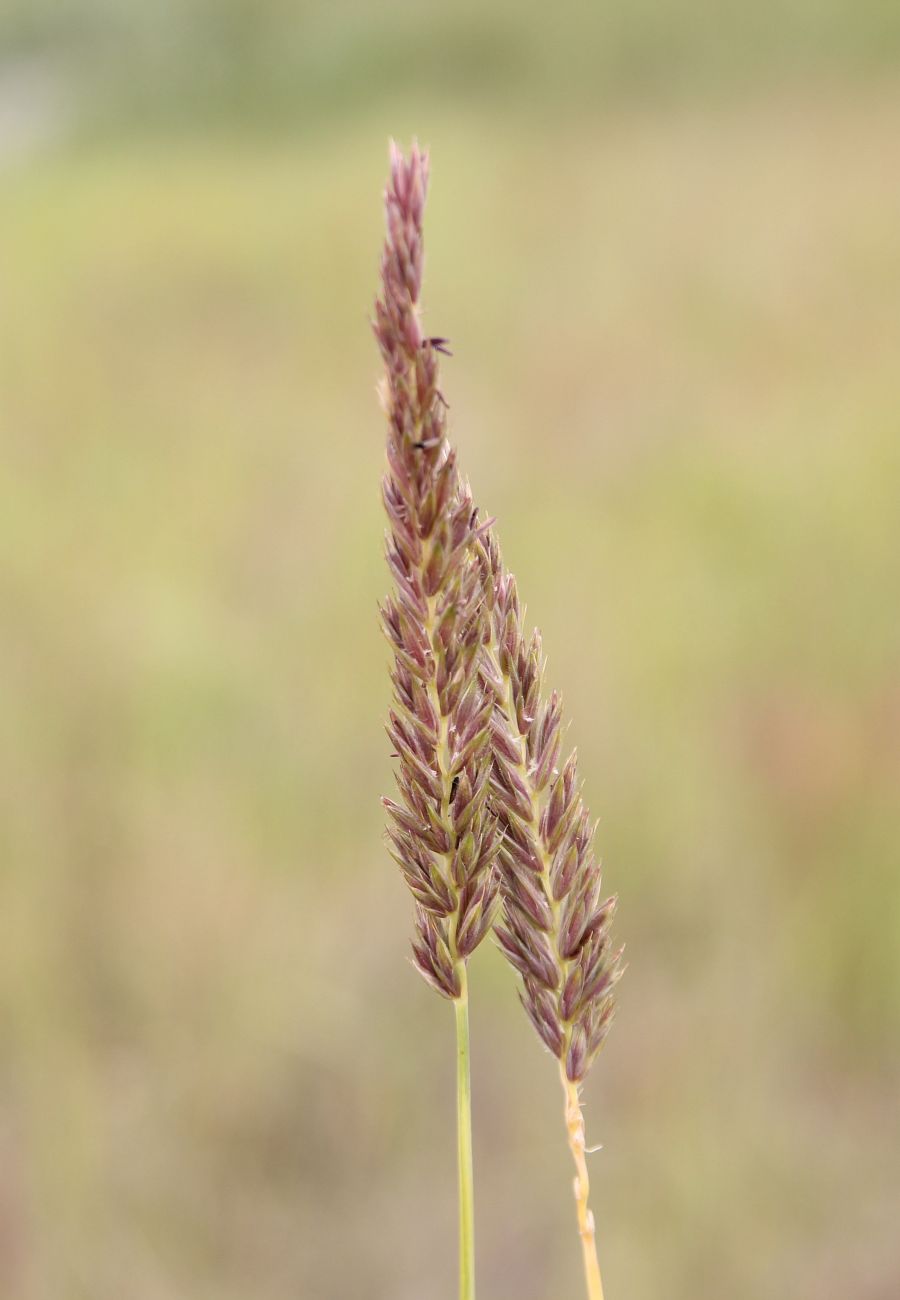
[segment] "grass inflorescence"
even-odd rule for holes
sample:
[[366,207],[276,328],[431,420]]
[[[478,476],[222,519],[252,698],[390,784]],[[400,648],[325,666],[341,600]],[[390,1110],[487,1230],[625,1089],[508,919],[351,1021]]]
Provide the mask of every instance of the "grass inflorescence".
[[574,753],[559,768],[561,708],[557,693],[544,694],[541,637],[524,630],[515,579],[506,571],[491,521],[481,519],[447,437],[445,400],[439,386],[439,355],[447,351],[445,338],[424,336],[419,311],[423,264],[422,226],[428,175],[428,157],[415,145],[407,159],[392,145],[390,178],[385,197],[387,231],[373,325],[386,370],[382,393],[388,428],[383,497],[389,523],[387,557],[395,588],[382,607],[383,626],[394,653],[388,732],[398,761],[399,800],[386,799],[389,845],[415,900],[414,964],[431,986],[456,1004],[460,1189],[460,1296],[474,1297],[473,1213],[468,1020],[467,959],[492,928],[502,951],[521,978],[520,998],[543,1043],[560,1062],[568,1137],[576,1167],[575,1192],[590,1300],[602,1296],[591,1212],[579,1089],[608,1032],[621,965],[609,935],[616,900],[603,898],[590,818],[581,798]]

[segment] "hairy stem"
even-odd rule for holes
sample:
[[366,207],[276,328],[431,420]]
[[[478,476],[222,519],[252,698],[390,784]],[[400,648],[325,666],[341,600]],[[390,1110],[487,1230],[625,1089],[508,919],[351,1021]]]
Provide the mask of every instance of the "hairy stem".
[[456,1019],[457,1063],[458,1174],[459,1180],[459,1300],[475,1300],[474,1247],[474,1206],[469,1039],[468,997],[466,965],[461,962],[462,994],[454,1002]]
[[603,1291],[596,1247],[594,1219],[588,1204],[590,1187],[585,1152],[585,1130],[579,1095],[579,1086],[567,1078],[565,1064],[561,1063],[560,1072],[565,1098],[565,1119],[569,1143],[576,1169],[573,1186],[583,1255],[588,1300],[603,1300]]

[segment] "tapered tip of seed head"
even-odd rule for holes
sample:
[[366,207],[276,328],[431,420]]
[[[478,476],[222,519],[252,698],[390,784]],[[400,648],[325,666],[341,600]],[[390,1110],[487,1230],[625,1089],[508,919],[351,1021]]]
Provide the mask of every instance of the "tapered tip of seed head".
[[408,158],[392,137],[389,142],[390,170],[390,192],[402,211],[413,218],[417,223],[421,221],[428,181],[429,169],[429,160],[428,151],[421,149],[416,138],[412,143]]

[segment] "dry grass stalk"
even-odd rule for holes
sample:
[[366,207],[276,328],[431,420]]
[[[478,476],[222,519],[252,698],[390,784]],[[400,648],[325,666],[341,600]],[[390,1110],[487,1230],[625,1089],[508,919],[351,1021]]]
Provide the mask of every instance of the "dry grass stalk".
[[589,1186],[579,1089],[606,1036],[613,1016],[613,989],[621,975],[621,950],[612,950],[609,931],[617,900],[602,897],[600,869],[592,850],[594,828],[580,795],[574,751],[559,771],[561,710],[558,694],[542,692],[544,664],[539,632],[525,635],[514,576],[505,571],[496,538],[490,533],[478,540],[478,555],[491,609],[491,640],[484,671],[497,699],[491,731],[495,762],[492,778],[493,801],[500,814],[504,835],[499,857],[503,878],[503,922],[495,927],[497,942],[522,979],[521,1000],[539,1036],[559,1062],[568,1138],[576,1168],[575,1195],[589,1297],[602,1298],[593,1216],[588,1206]]

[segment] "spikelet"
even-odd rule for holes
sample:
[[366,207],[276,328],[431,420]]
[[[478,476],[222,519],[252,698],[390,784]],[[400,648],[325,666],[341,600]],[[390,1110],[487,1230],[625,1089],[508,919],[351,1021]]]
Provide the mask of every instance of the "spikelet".
[[413,960],[423,977],[447,998],[459,998],[465,984],[463,965],[494,923],[500,878],[495,868],[500,832],[489,806],[493,696],[480,671],[489,618],[481,574],[471,560],[486,525],[480,523],[467,485],[461,481],[446,433],[446,405],[439,387],[438,353],[447,351],[445,339],[424,337],[418,313],[423,264],[422,222],[428,175],[428,156],[414,145],[408,160],[392,145],[390,179],[385,195],[387,231],[381,266],[382,294],[376,302],[373,326],[385,366],[382,398],[387,417],[387,470],[382,484],[388,521],[387,556],[395,591],[382,605],[382,623],[395,657],[392,673],[394,697],[387,728],[398,759],[399,800],[386,799],[389,845],[416,902]]
[[495,928],[498,945],[522,979],[520,998],[541,1040],[560,1061],[571,1084],[580,1084],[604,1041],[613,1015],[613,989],[621,974],[620,951],[612,951],[609,931],[617,901],[601,897],[601,874],[592,850],[593,828],[580,794],[574,751],[559,771],[561,710],[558,694],[543,695],[544,665],[540,633],[524,634],[515,578],[505,570],[495,536],[490,531],[478,539],[478,560],[491,613],[490,652],[483,661],[484,678],[494,692],[492,798],[504,832],[499,858],[502,875],[503,919]]

